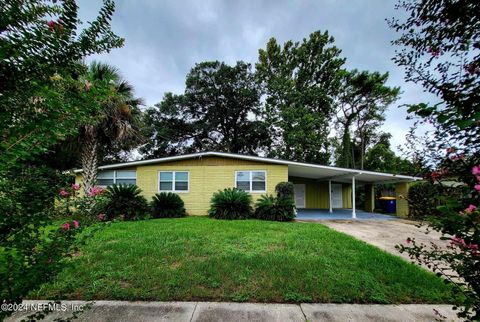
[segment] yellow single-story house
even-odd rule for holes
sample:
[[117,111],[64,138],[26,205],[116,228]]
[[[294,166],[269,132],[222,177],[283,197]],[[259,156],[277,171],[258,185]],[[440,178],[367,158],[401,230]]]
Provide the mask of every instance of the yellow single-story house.
[[[374,195],[373,184],[378,183],[396,183],[396,195],[407,195],[408,183],[419,178],[409,176],[334,167],[315,164],[220,152],[203,152],[198,153],[108,165],[99,167],[98,186],[107,186],[113,184],[135,184],[142,190],[145,197],[149,199],[158,192],[177,192],[183,199],[188,215],[206,215],[213,193],[230,187],[236,187],[250,193],[255,201],[263,194],[275,194],[275,186],[280,182],[289,181],[294,184],[295,202],[297,209],[328,209],[331,213],[338,209],[352,209],[352,217],[356,218],[355,189],[358,185],[365,185],[366,197],[365,210],[371,212],[374,208]],[[408,206],[405,200],[397,198],[397,214],[404,217],[408,211]],[[81,170],[76,170],[76,184],[82,181]]]

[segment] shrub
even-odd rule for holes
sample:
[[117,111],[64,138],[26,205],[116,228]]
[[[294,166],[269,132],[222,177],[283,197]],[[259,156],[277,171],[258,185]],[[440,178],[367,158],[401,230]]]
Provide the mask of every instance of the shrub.
[[292,221],[295,217],[295,208],[292,202],[292,198],[283,198],[275,197],[271,195],[262,195],[259,200],[255,204],[255,210],[254,217],[261,220],[284,221]]
[[227,188],[229,189],[220,190],[214,194],[211,200],[211,204],[209,212],[209,216],[218,219],[246,219],[251,217],[253,210],[251,206],[252,201],[252,197],[245,191],[234,188]]
[[98,206],[98,212],[105,214],[107,220],[110,220],[118,218],[126,220],[135,220],[144,219],[147,217],[148,209],[148,204],[146,199],[141,194],[142,190],[135,185],[113,185],[108,187],[105,193],[106,199],[103,204]]
[[294,187],[293,183],[289,182],[281,182],[277,184],[275,189],[277,193],[277,198],[283,199],[287,199],[289,198],[293,200],[294,200]]
[[276,185],[277,196],[275,197],[271,195],[262,195],[255,205],[255,210],[254,217],[261,220],[284,221],[289,221],[293,220],[295,216],[294,195],[294,185],[290,182],[281,182]]
[[407,198],[409,207],[409,217],[415,219],[422,219],[428,216],[435,216],[440,214],[437,208],[440,205],[438,197],[442,192],[441,185],[436,185],[430,182],[423,182],[414,185],[410,187]]
[[162,192],[155,195],[151,203],[151,213],[154,218],[166,218],[185,217],[186,213],[183,201],[178,194],[173,193],[169,192]]

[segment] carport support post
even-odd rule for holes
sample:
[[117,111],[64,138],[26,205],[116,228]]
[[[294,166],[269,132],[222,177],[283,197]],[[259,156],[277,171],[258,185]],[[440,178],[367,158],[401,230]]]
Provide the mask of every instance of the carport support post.
[[352,219],[356,219],[356,215],[355,194],[355,176],[352,176]]
[[331,180],[328,181],[329,185],[329,213],[332,213],[332,200],[331,193],[332,191]]

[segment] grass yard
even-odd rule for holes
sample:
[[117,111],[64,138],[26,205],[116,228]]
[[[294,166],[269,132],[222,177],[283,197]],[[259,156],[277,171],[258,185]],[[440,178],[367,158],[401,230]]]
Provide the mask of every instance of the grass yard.
[[99,233],[83,247],[81,254],[73,259],[71,264],[55,282],[45,285],[30,298],[81,299],[158,300],[197,300],[275,302],[398,303],[445,303],[451,300],[449,288],[436,276],[405,261],[351,237],[318,224],[265,222],[253,220],[239,221],[227,221],[215,220],[204,217],[189,217],[180,219],[164,219],[115,223]]

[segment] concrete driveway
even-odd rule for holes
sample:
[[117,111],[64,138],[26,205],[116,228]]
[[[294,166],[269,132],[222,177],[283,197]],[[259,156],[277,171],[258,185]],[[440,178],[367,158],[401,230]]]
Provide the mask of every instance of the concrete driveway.
[[439,239],[441,235],[435,231],[425,235],[425,227],[420,228],[416,227],[416,222],[400,219],[398,220],[384,220],[380,221],[376,220],[323,220],[318,222],[336,230],[345,233],[382,249],[383,250],[395,255],[410,260],[407,254],[401,254],[395,249],[395,245],[405,243],[408,237],[415,238],[416,242],[421,242],[428,245],[432,242],[440,246],[444,247],[448,245],[448,241],[442,241]]

